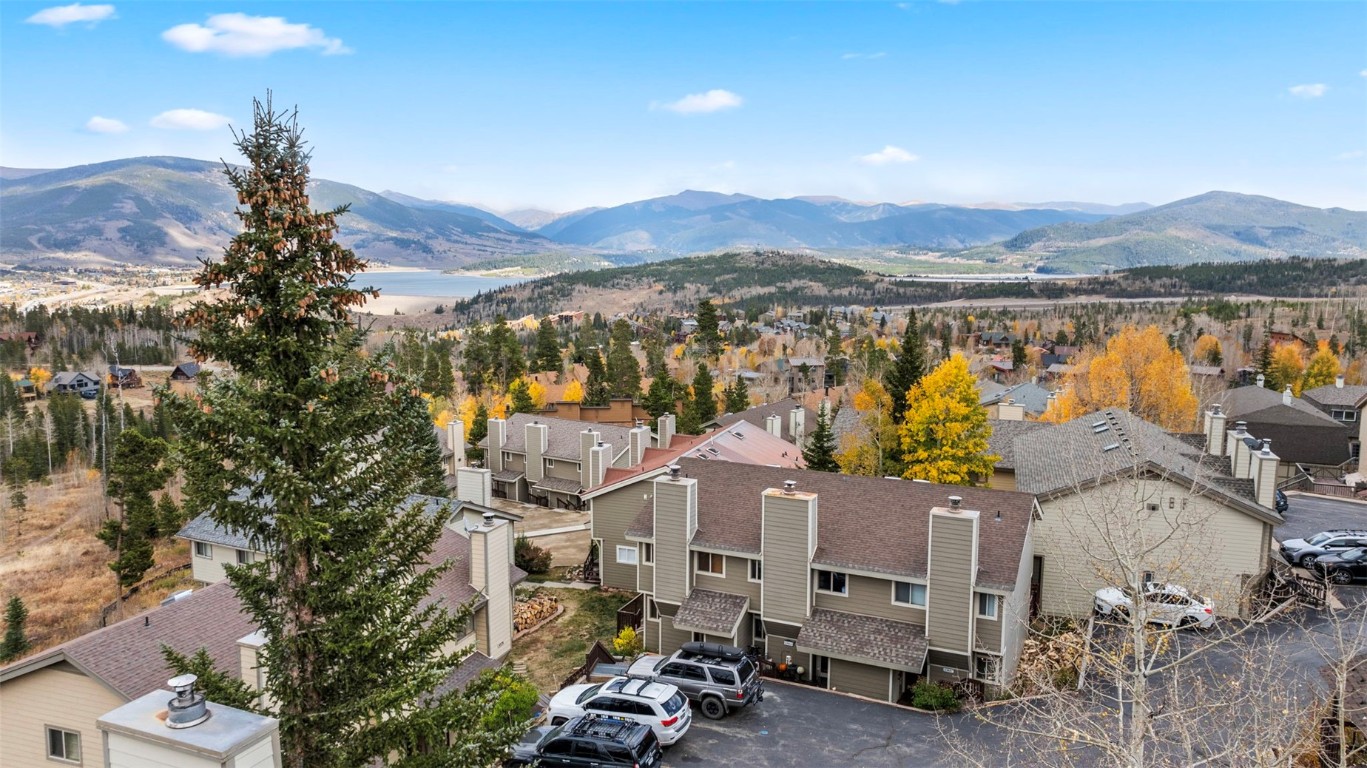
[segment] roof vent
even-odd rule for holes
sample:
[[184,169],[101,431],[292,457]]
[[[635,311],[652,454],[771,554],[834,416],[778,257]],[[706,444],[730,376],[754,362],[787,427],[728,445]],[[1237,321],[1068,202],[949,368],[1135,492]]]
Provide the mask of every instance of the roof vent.
[[1211,408],[1212,414],[1215,415],[1221,415],[1222,411],[1222,406],[1218,403],[1214,403]]
[[1271,455],[1271,439],[1263,439],[1262,441],[1261,452],[1263,456]]
[[195,691],[194,686],[198,676],[191,674],[186,674],[169,679],[168,684],[176,693],[176,697],[168,702],[168,715],[166,721],[167,728],[180,729],[193,727],[207,720],[210,716],[204,695]]
[[482,516],[485,527],[492,527],[495,519],[495,513],[492,511],[485,511]]
[[670,479],[676,481],[680,479],[682,467],[676,464],[668,465],[668,471]]
[[952,495],[948,497],[950,504],[950,510],[959,510],[962,505],[962,497],[957,495]]
[[1110,427],[1106,422],[1097,422],[1092,425],[1092,429],[1095,434],[1100,434],[1109,431]]
[[786,495],[792,495],[795,493],[797,485],[797,481],[793,480],[785,480],[783,483],[783,493]]
[[1235,430],[1237,435],[1242,435],[1246,433],[1246,429],[1247,423],[1244,421],[1236,421],[1235,426]]

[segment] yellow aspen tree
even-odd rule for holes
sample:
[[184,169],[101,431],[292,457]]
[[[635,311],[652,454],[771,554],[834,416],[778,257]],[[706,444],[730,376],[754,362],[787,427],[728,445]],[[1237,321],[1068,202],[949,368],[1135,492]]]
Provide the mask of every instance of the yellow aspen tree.
[[1330,349],[1327,341],[1320,341],[1317,350],[1308,363],[1297,394],[1301,391],[1332,384],[1341,371],[1341,364],[1339,359]]
[[1300,347],[1294,344],[1277,345],[1273,350],[1266,377],[1266,387],[1282,392],[1288,385],[1292,387],[1294,393],[1299,386],[1304,370],[1304,359]]
[[986,411],[978,402],[979,396],[974,377],[969,373],[967,360],[956,352],[909,390],[906,416],[900,427],[901,441],[906,467],[902,477],[946,484],[971,485],[991,475],[999,457],[988,453],[988,439],[991,433]]
[[1169,346],[1166,338],[1158,327],[1150,325],[1143,328],[1127,326],[1109,340],[1104,350],[1077,364],[1067,381],[1067,391],[1058,397],[1053,414],[1045,414],[1049,421],[1065,421],[1088,412],[1108,408],[1122,408],[1169,431],[1189,431],[1194,428],[1198,402],[1192,388],[1190,370],[1181,353]]
[[582,402],[584,395],[584,389],[582,384],[577,380],[573,380],[567,386],[561,398],[566,402]]
[[1206,334],[1198,338],[1194,346],[1193,359],[1201,364],[1218,366],[1222,364],[1223,360],[1222,348],[1219,339],[1212,335]]

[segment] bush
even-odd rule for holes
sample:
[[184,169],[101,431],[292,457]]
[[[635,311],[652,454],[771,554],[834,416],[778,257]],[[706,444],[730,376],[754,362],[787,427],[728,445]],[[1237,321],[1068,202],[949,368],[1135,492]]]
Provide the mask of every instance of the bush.
[[948,686],[923,681],[916,683],[913,687],[911,704],[915,707],[934,711],[955,712],[960,709],[960,704],[953,690]]
[[539,692],[532,683],[504,668],[496,670],[486,670],[481,673],[480,688],[487,684],[499,691],[497,700],[482,721],[483,731],[493,731],[513,725],[520,725],[530,721],[539,698]]
[[642,640],[633,627],[628,626],[622,629],[613,640],[613,649],[615,655],[633,657],[643,650]]
[[530,574],[544,574],[550,570],[552,557],[550,552],[534,544],[524,535],[519,535],[515,542],[514,560],[516,566]]

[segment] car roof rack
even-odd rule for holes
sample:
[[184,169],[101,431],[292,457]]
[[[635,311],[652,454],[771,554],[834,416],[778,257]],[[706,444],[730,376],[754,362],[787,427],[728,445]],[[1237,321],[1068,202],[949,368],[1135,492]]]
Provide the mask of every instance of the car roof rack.
[[681,652],[693,656],[701,656],[725,659],[729,661],[738,661],[746,656],[745,651],[739,647],[716,643],[694,641],[685,643],[681,647]]

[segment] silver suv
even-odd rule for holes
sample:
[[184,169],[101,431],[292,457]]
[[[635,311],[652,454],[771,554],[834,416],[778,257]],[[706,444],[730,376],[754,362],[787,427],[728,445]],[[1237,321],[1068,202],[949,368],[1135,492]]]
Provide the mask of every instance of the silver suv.
[[692,642],[685,644],[671,656],[647,655],[633,663],[628,671],[628,676],[672,684],[694,702],[705,717],[715,720],[724,717],[728,712],[763,700],[763,685],[755,665],[741,648],[713,643]]
[[1359,530],[1336,529],[1319,533],[1306,539],[1289,539],[1281,543],[1280,550],[1283,556],[1291,563],[1308,568],[1321,556],[1328,554],[1336,555],[1361,546],[1367,546],[1367,531]]

